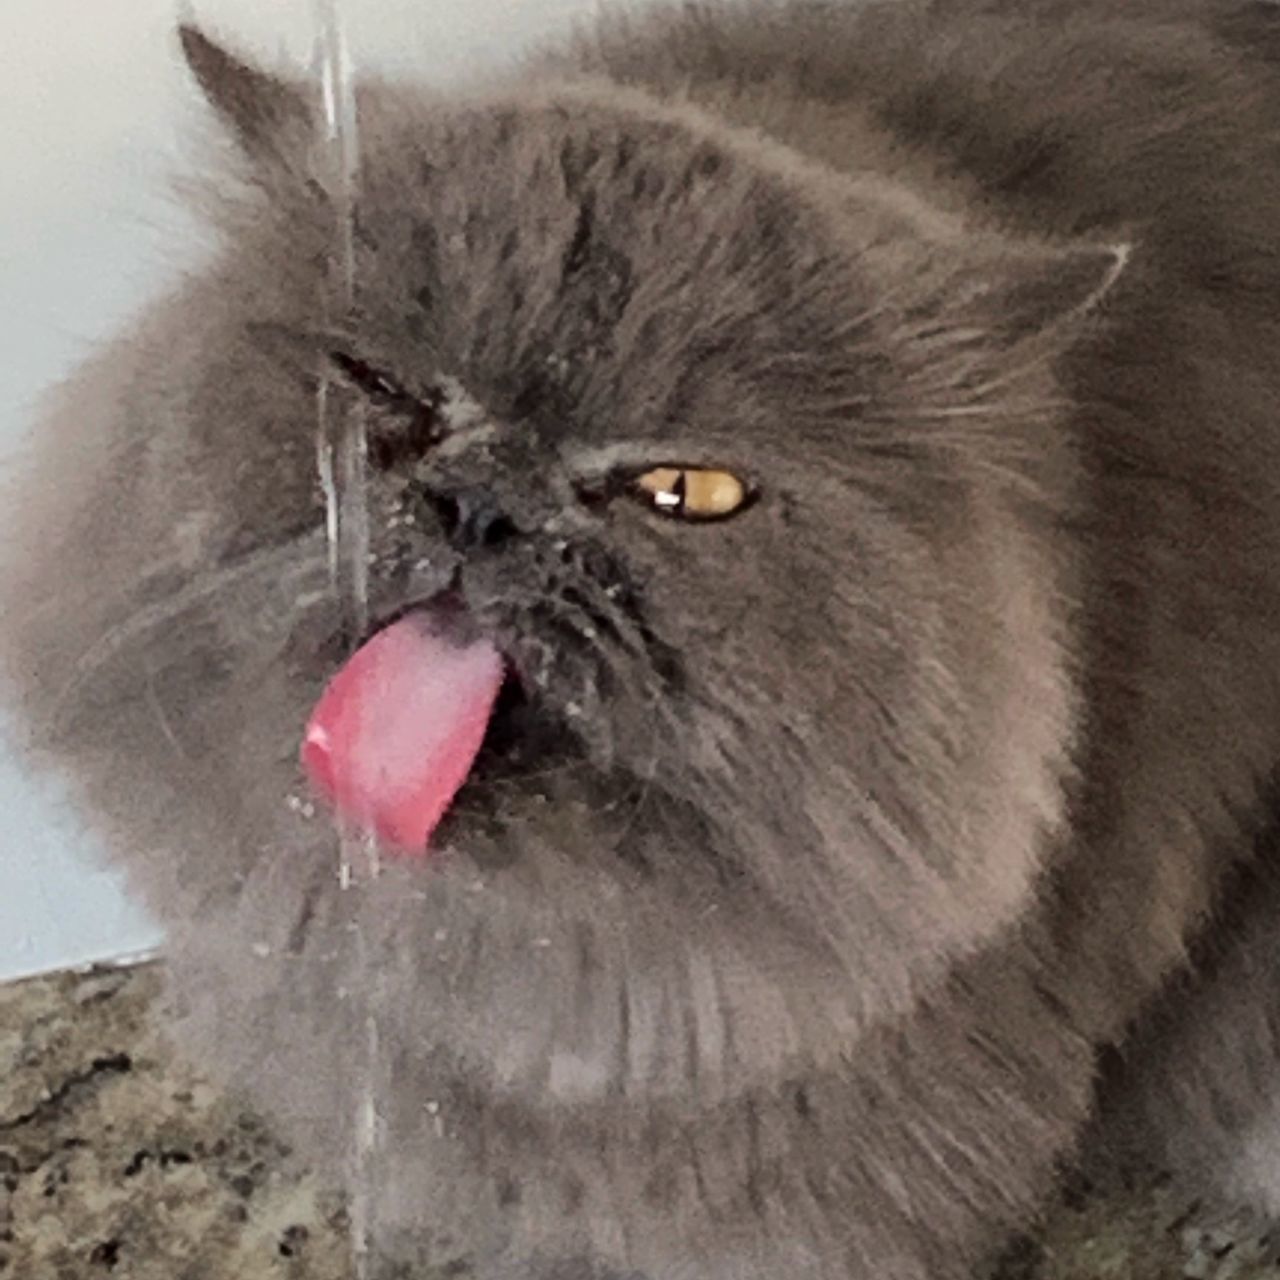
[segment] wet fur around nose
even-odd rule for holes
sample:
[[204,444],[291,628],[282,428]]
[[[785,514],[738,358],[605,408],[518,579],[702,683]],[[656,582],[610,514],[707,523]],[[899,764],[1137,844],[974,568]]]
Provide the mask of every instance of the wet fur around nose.
[[[1225,0],[880,1],[849,6],[749,0],[612,16],[473,91],[364,78],[353,310],[319,333],[336,206],[317,167],[311,89],[185,28],[180,43],[218,129],[184,182],[219,248],[53,394],[2,510],[0,651],[34,751],[68,778],[137,896],[167,925],[171,1028],[207,1072],[245,1089],[335,1181],[346,1171],[358,1044],[370,1013],[382,1028],[384,1145],[372,1176],[387,1264],[453,1266],[485,1280],[640,1272],[653,1280],[960,1280],[1029,1220],[1097,1116],[1098,1056],[1119,1046],[1125,1067],[1104,1094],[1134,1144],[1192,1176],[1268,1202],[1272,1096],[1254,1057],[1271,1038],[1274,932],[1240,868],[1269,886],[1270,785],[1280,747],[1280,448],[1276,433],[1280,175],[1275,15]],[[314,441],[320,370],[369,428],[370,611],[375,628],[431,601],[499,646],[514,673],[428,871],[398,864],[357,894],[338,891],[330,825],[303,813],[298,736],[348,643],[330,593]],[[654,466],[727,470],[754,495],[732,518],[698,524],[655,512],[633,481]],[[1225,1113],[1251,1135],[1242,1163],[1213,1120]]]

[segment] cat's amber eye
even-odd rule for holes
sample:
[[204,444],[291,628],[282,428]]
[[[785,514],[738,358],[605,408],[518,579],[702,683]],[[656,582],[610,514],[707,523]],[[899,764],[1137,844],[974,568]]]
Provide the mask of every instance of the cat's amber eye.
[[685,467],[657,467],[636,477],[635,486],[638,494],[662,514],[694,520],[720,519],[734,514],[745,506],[750,495],[746,485],[734,474],[722,470]]

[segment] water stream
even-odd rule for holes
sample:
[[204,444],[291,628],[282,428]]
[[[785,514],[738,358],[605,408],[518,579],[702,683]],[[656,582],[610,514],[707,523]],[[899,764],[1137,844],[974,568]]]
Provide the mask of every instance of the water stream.
[[[366,484],[366,428],[360,400],[332,382],[332,368],[322,367],[317,396],[317,449],[321,481],[325,495],[331,584],[349,647],[363,639],[368,623],[368,577],[369,535]],[[359,141],[352,67],[335,0],[312,0],[316,36],[314,68],[322,107],[317,161],[335,213],[334,243],[329,262],[324,321],[326,332],[343,326],[355,308],[354,215],[359,176]],[[360,1002],[363,1033],[354,1072],[350,1190],[351,1241],[356,1280],[369,1280],[370,1250],[375,1239],[375,1176],[381,1138],[378,1104],[382,1058],[377,1006],[376,966],[371,964],[368,941],[358,924],[361,912],[351,911],[355,985],[346,998]],[[377,877],[380,868],[377,845],[352,825],[338,836],[337,873],[344,892],[357,896]]]

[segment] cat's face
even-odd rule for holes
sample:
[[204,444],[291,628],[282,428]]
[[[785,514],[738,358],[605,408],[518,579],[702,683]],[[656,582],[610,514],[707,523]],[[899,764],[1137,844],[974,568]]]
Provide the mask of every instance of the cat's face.
[[[302,97],[194,44],[196,72],[239,136],[243,181],[221,211],[228,238],[216,264],[69,393],[60,428],[85,460],[64,475],[48,449],[23,518],[32,529],[21,590],[36,597],[11,644],[33,708],[78,765],[136,883],[168,923],[193,1001],[217,1008],[227,1054],[342,1063],[333,991],[367,982],[342,966],[348,917],[362,920],[394,1040],[409,1057],[437,1049],[485,1087],[559,1099],[731,1092],[846,1053],[873,1018],[903,1006],[951,960],[1001,930],[1027,901],[1055,824],[1072,713],[1057,595],[1071,566],[1055,551],[1054,522],[1071,503],[1070,467],[1056,444],[1046,363],[1009,338],[1022,307],[1034,328],[1060,307],[1091,295],[1109,262],[1045,256],[1031,276],[981,277],[993,258],[930,242],[910,206],[683,112],[594,86],[554,86],[453,106],[384,86],[363,95],[354,314],[323,318],[334,222]],[[307,716],[343,654],[315,465],[317,371],[343,403],[362,401],[370,428],[371,609],[376,625],[447,590],[506,656],[513,674],[478,764],[425,860],[392,863],[367,895],[338,890],[332,829],[305,806],[296,752]],[[636,478],[653,469],[715,469],[740,481],[743,501],[721,519],[699,522],[662,509]]]

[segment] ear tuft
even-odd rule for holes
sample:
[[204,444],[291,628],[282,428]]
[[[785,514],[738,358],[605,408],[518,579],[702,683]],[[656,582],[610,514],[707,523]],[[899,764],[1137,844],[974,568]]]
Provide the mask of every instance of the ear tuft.
[[1092,314],[1109,295],[1126,270],[1132,254],[1132,245],[1126,244],[1076,244],[1066,248],[1018,256],[1005,265],[989,295],[996,328],[1009,342],[1015,343]]
[[310,125],[311,114],[305,94],[294,86],[237,58],[191,23],[183,22],[177,30],[185,60],[206,98],[218,114],[232,129],[242,146],[253,155],[277,152],[282,135]]

